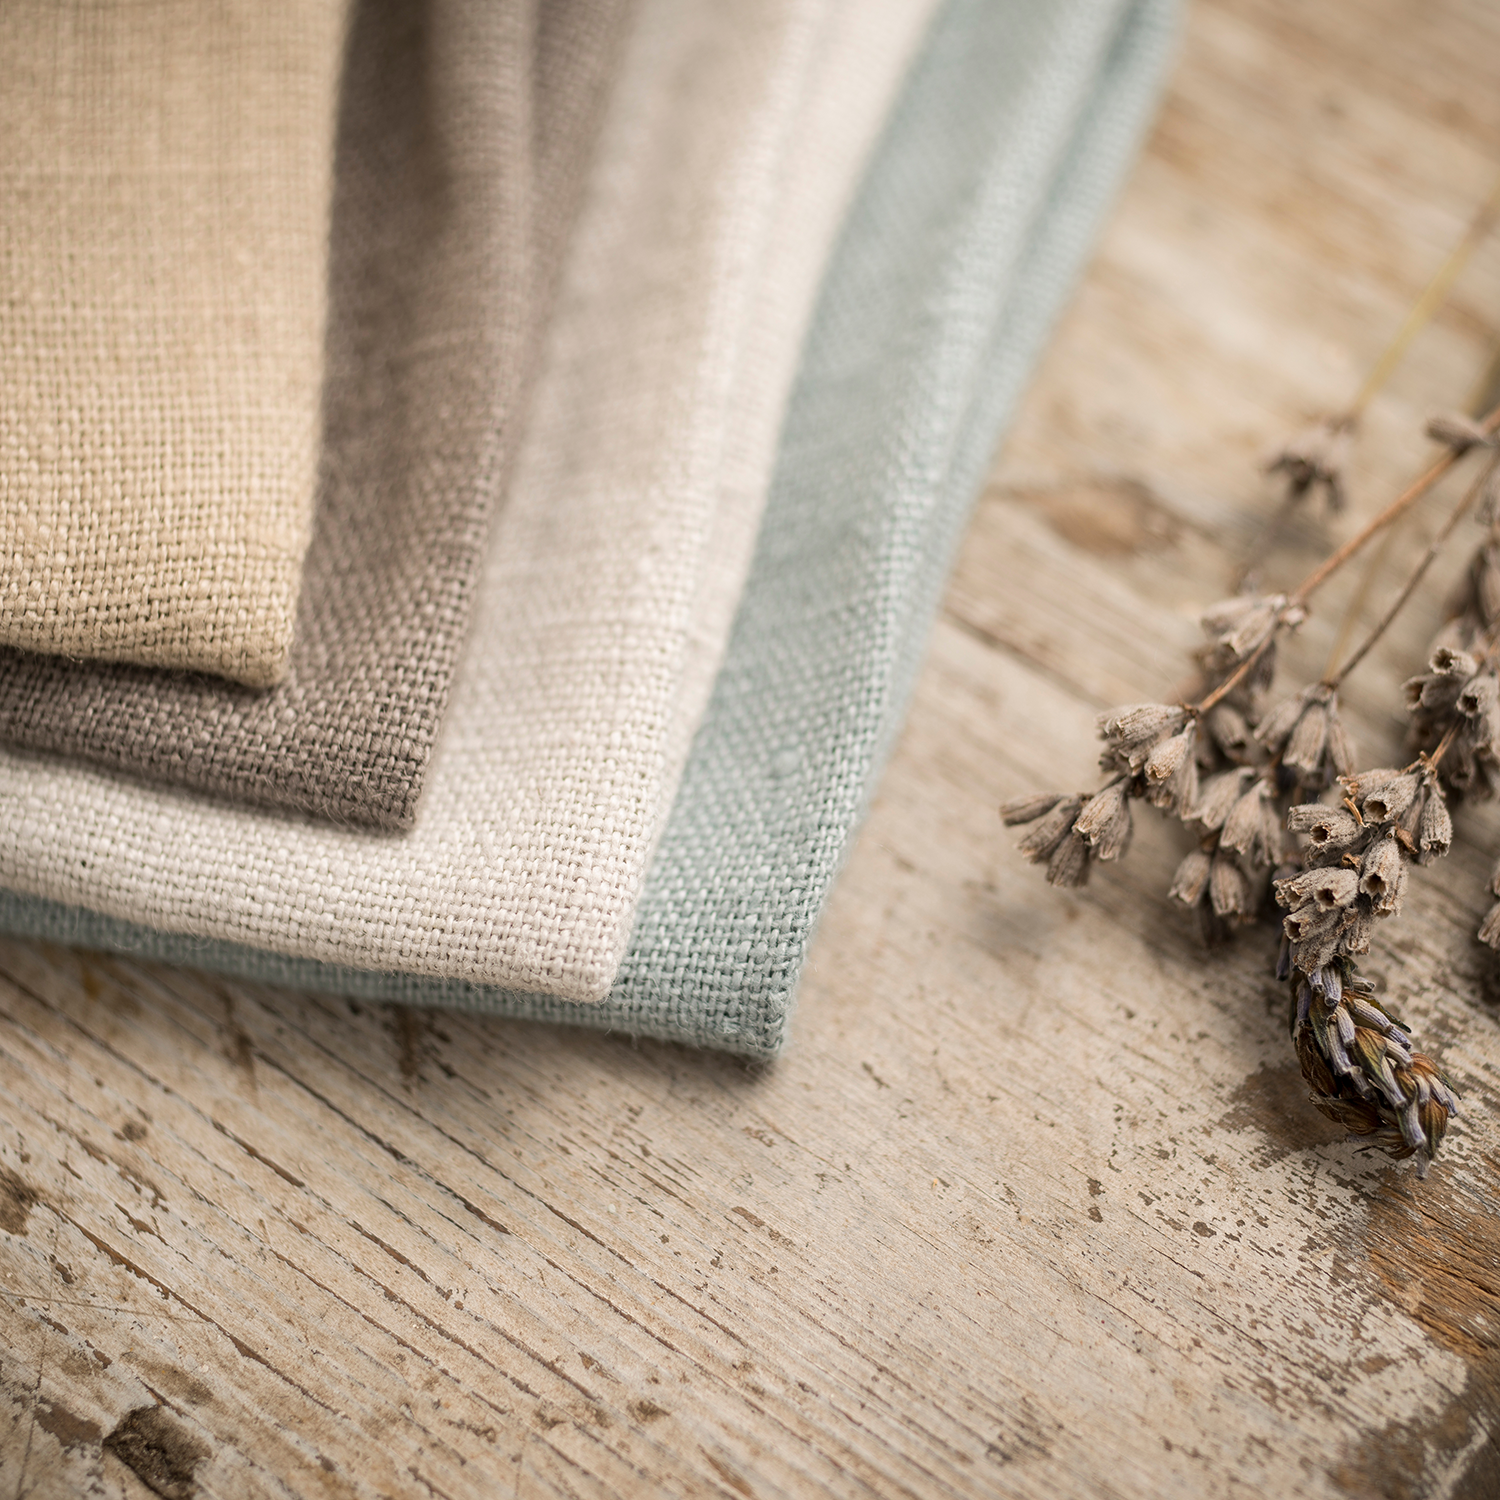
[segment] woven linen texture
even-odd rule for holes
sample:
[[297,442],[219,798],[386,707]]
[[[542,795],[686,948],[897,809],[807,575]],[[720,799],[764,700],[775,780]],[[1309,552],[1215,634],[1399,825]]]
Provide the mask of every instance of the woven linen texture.
[[315,497],[336,87],[345,31],[345,0],[154,0],[127,6],[8,0],[0,8],[0,606],[0,643],[36,652],[202,670],[263,687],[286,670]]
[[333,212],[322,481],[287,676],[272,692],[250,692],[207,677],[0,652],[0,742],[85,760],[229,800],[288,808],[347,823],[389,828],[409,827],[469,621],[493,512],[515,444],[547,285],[535,267],[554,264],[577,200],[625,0],[555,0],[538,30],[532,4],[461,0],[365,0],[355,8],[341,98]]
[[252,979],[418,1005],[445,1005],[669,1038],[764,1057],[785,1044],[796,983],[817,915],[900,719],[948,560],[993,448],[1149,118],[1168,50],[1174,6],[1167,0],[1108,6],[948,0],[872,166],[831,265],[788,415],[775,484],[734,632],[641,902],[629,951],[608,1000],[590,1008],[471,984],[329,966],[235,944],[164,933],[80,908],[0,892],[0,929],[83,946],[158,957]]
[[498,518],[473,639],[412,833],[398,840],[243,811],[26,756],[0,755],[0,794],[15,811],[0,834],[0,878],[14,887],[181,933],[227,939],[332,962],[540,989],[580,1002],[601,999],[616,976],[645,872],[724,642],[770,480],[780,420],[824,264],[869,152],[923,29],[931,0],[641,0],[625,45],[569,259],[515,481]]

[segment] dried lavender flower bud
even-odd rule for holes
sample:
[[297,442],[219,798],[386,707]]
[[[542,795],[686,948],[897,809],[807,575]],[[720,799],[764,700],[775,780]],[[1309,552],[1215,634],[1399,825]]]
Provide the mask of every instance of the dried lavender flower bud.
[[[1146,767],[1146,797],[1153,805],[1168,810],[1177,817],[1187,820],[1198,797],[1198,764],[1194,749],[1198,727],[1191,723],[1180,734],[1160,743]],[[1157,774],[1168,766],[1172,767],[1163,778]]]
[[1308,702],[1288,740],[1283,757],[1283,764],[1308,776],[1320,770],[1328,734],[1328,712],[1326,704],[1313,698]]
[[1348,415],[1342,415],[1323,419],[1298,434],[1274,454],[1266,466],[1268,472],[1286,474],[1289,498],[1300,498],[1315,486],[1323,488],[1329,510],[1335,512],[1342,510],[1345,502],[1344,475],[1352,439],[1353,421]]
[[1465,650],[1440,648],[1434,650],[1429,659],[1429,671],[1436,675],[1465,679],[1478,670],[1480,663],[1471,653]]
[[1419,862],[1424,864],[1448,854],[1452,840],[1452,820],[1441,789],[1435,785],[1430,787],[1423,805],[1416,836],[1419,852]]
[[1493,714],[1500,701],[1500,682],[1492,668],[1474,675],[1465,683],[1457,698],[1456,705],[1458,712],[1471,719],[1487,718]]
[[1377,1031],[1384,1035],[1398,1039],[1408,1052],[1413,1041],[1405,1028],[1391,1016],[1368,993],[1350,992],[1342,998],[1354,1023]]
[[1030,832],[1018,842],[1017,849],[1025,858],[1035,864],[1049,859],[1070,833],[1083,801],[1078,797],[1068,797],[1057,803]]
[[1347,773],[1352,767],[1352,746],[1338,716],[1336,689],[1320,681],[1277,705],[1259,723],[1255,733],[1260,742],[1298,776],[1304,786],[1325,786],[1334,776]]
[[1349,797],[1356,803],[1362,803],[1367,796],[1382,789],[1390,782],[1404,773],[1398,768],[1377,768],[1364,771],[1357,776],[1346,781],[1345,786]]
[[1212,864],[1211,856],[1203,850],[1193,850],[1179,863],[1168,897],[1190,907],[1198,904],[1209,881]]
[[1284,833],[1283,814],[1272,790],[1268,789],[1268,794],[1261,802],[1261,816],[1262,824],[1261,843],[1268,863],[1278,863],[1285,856],[1287,843]]
[[1424,432],[1431,439],[1452,449],[1456,456],[1461,456],[1476,447],[1496,447],[1496,439],[1477,422],[1463,413],[1455,412],[1444,412],[1429,417]]
[[1367,794],[1354,792],[1355,785],[1363,785],[1365,778],[1361,777],[1349,785],[1352,794],[1356,796],[1366,823],[1381,823],[1397,818],[1409,807],[1421,788],[1421,776],[1417,773],[1404,773],[1395,776]]
[[1280,623],[1297,624],[1306,616],[1300,607],[1290,607],[1286,595],[1240,596],[1216,604],[1203,614],[1200,622],[1209,640],[1204,652],[1206,663],[1218,670],[1226,670],[1238,665],[1265,643]]
[[1216,915],[1223,918],[1247,919],[1254,915],[1255,905],[1254,894],[1249,879],[1236,861],[1228,855],[1217,853],[1212,858],[1209,882],[1209,895],[1212,908]]
[[1209,737],[1226,759],[1241,764],[1249,763],[1257,757],[1258,746],[1249,724],[1239,709],[1227,702],[1221,702],[1212,709],[1204,720]]
[[1187,715],[1183,707],[1159,704],[1145,704],[1117,710],[1099,717],[1098,731],[1107,744],[1100,764],[1106,768],[1128,769],[1133,774],[1139,774],[1159,742],[1180,732],[1186,723]]
[[1339,951],[1346,956],[1369,952],[1369,939],[1375,918],[1371,910],[1363,903],[1358,902],[1344,910],[1339,941]]
[[1283,920],[1283,932],[1291,943],[1293,959],[1296,967],[1305,971],[1314,970],[1332,961],[1339,951],[1343,913],[1337,909],[1326,910],[1309,901],[1295,910]]
[[1230,811],[1243,793],[1245,778],[1251,774],[1248,768],[1236,767],[1212,777],[1202,783],[1199,798],[1192,816],[1207,828],[1214,829],[1221,827]]
[[1148,783],[1158,784],[1169,780],[1191,756],[1196,736],[1196,726],[1190,722],[1182,731],[1158,742],[1145,762],[1144,771]]
[[1273,754],[1279,752],[1286,743],[1301,717],[1306,706],[1304,695],[1300,693],[1283,700],[1262,717],[1256,727],[1255,734],[1260,743]]
[[1325,754],[1329,767],[1336,778],[1348,777],[1354,769],[1355,755],[1353,742],[1339,715],[1336,700],[1329,705],[1328,731]]
[[1254,863],[1267,864],[1273,862],[1274,851],[1266,848],[1262,809],[1266,790],[1264,781],[1257,779],[1236,802],[1225,819],[1220,836],[1220,846],[1243,854]]
[[1120,780],[1102,789],[1085,804],[1073,827],[1074,833],[1084,838],[1092,847],[1094,857],[1100,860],[1111,860],[1123,854],[1130,841],[1132,827],[1127,782]]
[[1309,901],[1320,910],[1340,910],[1352,904],[1359,892],[1359,877],[1354,870],[1341,866],[1311,870],[1288,880],[1277,881],[1275,887],[1277,900],[1284,906],[1297,907]]
[[1308,834],[1313,850],[1336,851],[1355,843],[1364,832],[1363,825],[1347,809],[1330,807],[1317,803],[1306,803],[1292,807],[1287,813],[1286,824],[1288,832]]
[[[1457,1092],[1425,1054],[1415,1053],[1408,1064],[1395,1070],[1396,1077],[1405,1094],[1416,1094],[1417,1122],[1426,1144],[1416,1143],[1413,1149],[1425,1151],[1427,1161],[1434,1158],[1444,1138],[1450,1118],[1458,1115]],[[1419,1164],[1419,1175],[1425,1175],[1425,1161]]]
[[1442,645],[1432,652],[1427,671],[1409,679],[1402,685],[1409,711],[1415,713],[1424,712],[1429,716],[1440,716],[1451,712],[1465,684],[1479,669],[1480,663],[1468,652]]
[[1370,847],[1361,862],[1359,873],[1359,891],[1370,898],[1374,910],[1381,915],[1393,915],[1398,911],[1406,876],[1404,860],[1396,837],[1385,837]]
[[1284,601],[1284,596],[1265,596],[1246,593],[1223,599],[1208,607],[1200,614],[1200,625],[1206,635],[1214,639],[1226,638],[1250,619],[1267,619],[1273,616],[1279,603]]
[[999,813],[1005,826],[1023,825],[1034,821],[1053,808],[1064,796],[1059,791],[1026,795],[1009,801],[1001,806]]
[[1400,1110],[1407,1100],[1392,1071],[1385,1037],[1371,1028],[1355,1026],[1351,1046],[1346,1042],[1351,1058],[1357,1060],[1366,1078],[1381,1091],[1396,1109]]
[[1049,884],[1065,888],[1076,888],[1086,884],[1090,870],[1089,847],[1087,841],[1076,832],[1070,832],[1057,846],[1050,858],[1046,877]]

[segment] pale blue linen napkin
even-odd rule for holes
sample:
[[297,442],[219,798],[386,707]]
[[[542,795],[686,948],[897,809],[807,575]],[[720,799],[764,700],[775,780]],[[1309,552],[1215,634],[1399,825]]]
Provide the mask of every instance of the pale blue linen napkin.
[[127,952],[262,981],[417,1005],[444,1005],[663,1037],[766,1058],[784,1046],[798,978],[818,916],[899,726],[954,549],[997,442],[1150,118],[1169,50],[1176,0],[946,0],[877,149],[828,269],[791,403],[755,558],[719,676],[643,894],[629,951],[609,999],[595,1007],[413,975],[354,970],[217,941],[162,933],[79,909],[0,891],[0,930],[88,948]]

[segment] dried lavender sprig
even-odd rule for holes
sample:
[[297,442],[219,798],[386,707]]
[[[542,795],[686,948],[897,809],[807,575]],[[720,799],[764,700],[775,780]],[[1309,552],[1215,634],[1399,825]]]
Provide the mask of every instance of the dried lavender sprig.
[[[1196,799],[1197,753],[1185,754],[1179,735],[1197,736],[1196,725],[1222,706],[1234,707],[1236,695],[1268,683],[1279,633],[1305,621],[1309,597],[1371,538],[1429,490],[1462,457],[1458,447],[1452,447],[1352,538],[1308,575],[1291,595],[1240,597],[1212,607],[1203,617],[1210,639],[1204,658],[1206,668],[1220,679],[1194,705],[1143,704],[1100,717],[1100,731],[1107,744],[1100,764],[1125,775],[1124,788],[1111,796],[1112,817],[1102,823],[1103,807],[1098,807],[1084,828],[1067,827],[1042,855],[1028,839],[1022,852],[1035,863],[1047,859],[1049,882],[1066,886],[1082,886],[1095,859],[1117,857],[1128,844],[1130,831],[1128,800],[1142,796],[1188,820]],[[1500,431],[1499,405],[1476,426],[1476,443]],[[1115,786],[1114,781],[1089,798],[1079,797],[1080,809]]]
[[1437,1153],[1457,1094],[1428,1057],[1414,1051],[1410,1032],[1374,999],[1373,986],[1358,976],[1356,957],[1368,951],[1372,931],[1378,920],[1399,914],[1408,863],[1428,864],[1451,848],[1452,826],[1435,760],[1424,756],[1411,766],[1367,771],[1343,780],[1345,795],[1339,808],[1311,802],[1290,809],[1288,831],[1305,837],[1301,872],[1285,875],[1274,884],[1277,900],[1286,910],[1279,976],[1292,981],[1292,1031],[1304,1076],[1315,1091],[1314,1103],[1325,1113],[1399,1158],[1419,1154],[1419,1174]]
[[[1255,784],[1243,792],[1236,821],[1223,820],[1232,835],[1206,838],[1198,853],[1214,858],[1226,847],[1241,856],[1241,871],[1253,887],[1265,868],[1279,859],[1278,841],[1266,836],[1258,843],[1247,841],[1252,799],[1259,799],[1262,810],[1275,806],[1278,814],[1295,802],[1317,794],[1336,777],[1348,777],[1353,767],[1353,747],[1337,713],[1337,688],[1394,620],[1447,536],[1493,477],[1494,459],[1449,518],[1392,606],[1341,670],[1282,703],[1259,720],[1254,733],[1272,759]],[[1438,436],[1447,441],[1453,460],[1475,447],[1493,445],[1494,412],[1485,426],[1459,418],[1434,419]],[[1223,930],[1209,917],[1213,891],[1192,878],[1197,865],[1185,861],[1172,888],[1178,899],[1197,905],[1208,932],[1216,937]],[[1211,916],[1247,921],[1258,907],[1259,900],[1239,898],[1237,888],[1225,877],[1218,882],[1219,902]],[[1240,616],[1258,622],[1271,639],[1278,625],[1265,626],[1269,601],[1253,601],[1241,607]],[[1306,912],[1300,920],[1326,945],[1334,936],[1332,920],[1326,912],[1314,923]],[[1204,823],[1209,830],[1218,825],[1214,796],[1206,798]],[[1402,868],[1398,858],[1390,877],[1398,889],[1385,895],[1387,904],[1398,899]],[[1274,601],[1288,613],[1298,606],[1298,595]],[[1488,928],[1500,944],[1500,911],[1498,907]],[[1457,763],[1473,764],[1473,754]]]
[[[1129,801],[1143,797],[1189,823],[1196,817],[1200,749],[1216,744],[1221,758],[1232,764],[1237,758],[1213,735],[1215,709],[1236,710],[1226,741],[1244,741],[1243,729],[1253,727],[1236,706],[1237,698],[1253,716],[1255,691],[1268,684],[1278,635],[1305,620],[1308,597],[1370,537],[1428,490],[1467,450],[1458,442],[1363,529],[1308,576],[1292,595],[1242,597],[1213,607],[1203,617],[1210,640],[1204,654],[1204,667],[1221,680],[1193,705],[1146,704],[1100,716],[1100,732],[1106,743],[1100,766],[1117,775],[1094,794],[1079,794],[1070,820],[1058,811],[1063,794],[1053,795],[1043,827],[1022,840],[1021,852],[1034,863],[1046,862],[1048,882],[1065,887],[1082,886],[1097,860],[1117,858],[1127,849],[1132,831]],[[1260,784],[1261,817],[1291,790],[1314,789],[1318,775],[1347,773],[1350,756],[1331,692],[1327,698],[1306,696],[1273,758],[1281,763],[1275,777]],[[1173,882],[1180,897],[1197,888],[1209,935],[1221,936],[1224,924],[1252,920],[1264,894],[1263,874],[1278,858],[1268,832],[1257,841],[1236,824],[1226,845],[1222,828],[1207,851],[1239,856],[1210,863],[1214,877],[1200,888],[1188,877]],[[1499,405],[1464,438],[1471,448],[1500,430]],[[1004,811],[1011,825],[1042,817],[1021,818],[1013,808]],[[1199,724],[1207,722],[1211,732],[1200,737]]]

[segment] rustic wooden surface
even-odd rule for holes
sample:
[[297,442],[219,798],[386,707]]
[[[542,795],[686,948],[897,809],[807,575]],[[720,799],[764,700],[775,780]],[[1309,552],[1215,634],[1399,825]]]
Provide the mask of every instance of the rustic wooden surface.
[[[1370,963],[1465,1090],[1466,1115],[1429,1180],[1354,1151],[1305,1103],[1263,939],[1210,958],[1163,895],[1182,835],[1148,816],[1128,860],[1076,895],[1052,892],[1012,852],[993,807],[1023,788],[1093,781],[1092,715],[1182,682],[1197,609],[1219,595],[1273,500],[1256,458],[1305,415],[1340,404],[1500,168],[1500,9],[1481,0],[1200,0],[1154,137],[975,516],[901,746],[821,932],[789,1055],[772,1068],[581,1032],[359,1006],[17,942],[0,946],[0,1498],[74,1496],[720,1495],[1480,1497],[1500,1494],[1499,963],[1472,941],[1500,825],[1492,808],[1467,813],[1453,857],[1422,876]],[[1421,416],[1466,395],[1498,334],[1500,248],[1487,244],[1370,418],[1348,517],[1304,520],[1266,562],[1266,577],[1289,582],[1419,462]],[[1430,597],[1350,686],[1366,764],[1398,754],[1397,692],[1438,615]],[[1319,668],[1356,569],[1307,626],[1292,666]],[[1376,597],[1434,524],[1438,499],[1388,553]]]

